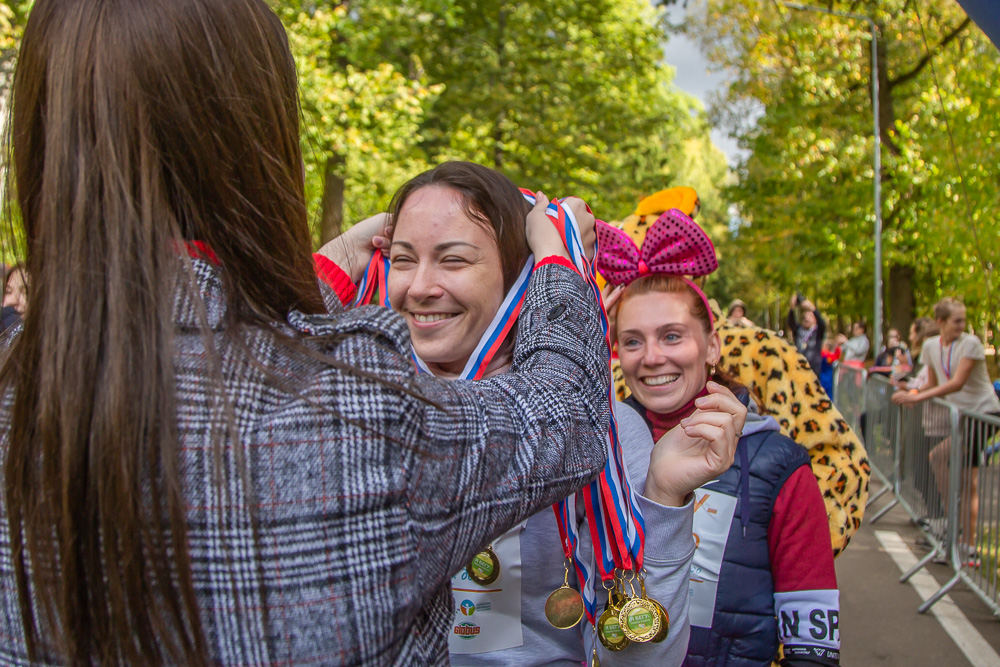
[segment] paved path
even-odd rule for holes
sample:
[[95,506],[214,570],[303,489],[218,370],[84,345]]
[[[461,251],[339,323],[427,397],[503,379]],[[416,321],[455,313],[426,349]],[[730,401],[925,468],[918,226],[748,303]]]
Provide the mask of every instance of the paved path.
[[[838,580],[841,592],[841,615],[842,664],[848,667],[870,665],[898,667],[940,666],[947,667],[1000,667],[1000,622],[978,598],[961,583],[926,614],[918,614],[917,609],[923,600],[949,579],[952,572],[948,566],[930,564],[923,570],[928,574],[915,576],[906,584],[899,584],[900,562],[906,567],[923,557],[927,552],[914,545],[921,533],[910,524],[908,515],[897,506],[875,524],[864,524],[847,549],[836,561]],[[889,501],[885,495],[868,511],[871,516]],[[967,656],[959,647],[959,643],[966,648]],[[873,481],[873,493],[879,488]]]

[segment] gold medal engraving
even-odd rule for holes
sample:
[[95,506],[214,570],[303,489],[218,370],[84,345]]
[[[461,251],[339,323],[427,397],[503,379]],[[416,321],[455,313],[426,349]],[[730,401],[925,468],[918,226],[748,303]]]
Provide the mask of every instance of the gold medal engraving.
[[663,641],[667,638],[669,631],[669,616],[664,607],[656,600],[648,596],[646,591],[644,582],[645,578],[645,570],[639,576],[641,597],[649,601],[655,608],[660,621],[660,628],[650,641],[654,643],[658,643]]
[[584,606],[582,598],[577,591],[565,584],[550,594],[545,604],[545,615],[550,624],[559,629],[566,629],[574,627],[582,619],[584,612]]
[[485,586],[491,584],[497,580],[500,574],[500,561],[492,549],[491,545],[476,555],[465,568],[468,575],[471,580],[480,585]]
[[659,633],[661,623],[658,611],[650,601],[640,597],[631,599],[624,604],[618,615],[619,623],[624,633],[631,641],[640,642],[649,642]]

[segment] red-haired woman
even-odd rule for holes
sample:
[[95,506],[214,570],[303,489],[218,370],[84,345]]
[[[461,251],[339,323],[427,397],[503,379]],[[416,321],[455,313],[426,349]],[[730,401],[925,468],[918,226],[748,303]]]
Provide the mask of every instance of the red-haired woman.
[[[780,644],[784,649],[782,665],[839,665],[839,600],[824,503],[804,449],[782,434],[773,418],[756,415],[749,392],[740,392],[750,409],[730,468],[696,491],[694,530],[697,547],[691,573],[691,636],[685,665],[697,666],[717,664],[766,665],[777,659]],[[644,417],[655,440],[678,439],[688,444],[695,456],[700,435],[675,429],[706,418],[703,411],[712,391],[731,382],[714,370],[720,359],[721,344],[705,294],[683,275],[705,276],[717,267],[711,243],[698,226],[678,210],[666,212],[648,231],[640,250],[619,230],[600,224],[598,229],[602,250],[597,266],[610,284],[619,286],[610,299],[617,304],[616,329],[618,353],[625,380],[632,393],[626,401]],[[660,468],[675,465],[673,459],[626,449],[628,469],[639,474],[647,465],[652,479]]]

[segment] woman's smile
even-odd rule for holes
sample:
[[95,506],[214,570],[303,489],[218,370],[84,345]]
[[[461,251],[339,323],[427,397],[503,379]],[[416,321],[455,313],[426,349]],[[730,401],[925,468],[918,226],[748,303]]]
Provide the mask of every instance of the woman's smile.
[[666,375],[662,375],[648,376],[641,378],[641,381],[648,386],[653,387],[665,386],[675,383],[680,376],[679,374],[668,374]]

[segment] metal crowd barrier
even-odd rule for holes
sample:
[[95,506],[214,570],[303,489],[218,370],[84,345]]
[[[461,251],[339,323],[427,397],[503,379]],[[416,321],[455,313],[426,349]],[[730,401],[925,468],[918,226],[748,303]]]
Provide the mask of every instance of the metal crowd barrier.
[[869,507],[885,494],[892,493],[891,501],[868,520],[874,523],[897,504],[902,506],[922,531],[932,550],[900,579],[903,583],[934,559],[944,559],[954,570],[954,576],[917,609],[923,614],[962,580],[983,600],[996,616],[1000,616],[1000,451],[1000,418],[963,411],[942,399],[934,399],[908,407],[897,406],[890,401],[895,389],[884,375],[869,375],[862,369],[839,365],[835,372],[834,402],[863,440],[875,475],[883,484],[879,492],[869,498]]

